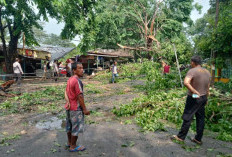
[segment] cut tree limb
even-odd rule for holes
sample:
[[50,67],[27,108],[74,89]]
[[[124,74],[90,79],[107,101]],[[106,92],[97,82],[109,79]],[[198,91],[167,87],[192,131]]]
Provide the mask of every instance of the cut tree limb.
[[124,49],[133,50],[145,51],[154,52],[154,50],[153,49],[149,49],[145,47],[133,47],[125,46],[118,44],[117,44],[120,48]]
[[15,83],[15,81],[14,80],[10,80],[4,83],[0,86],[0,89],[4,91],[10,87],[11,85]]
[[151,39],[156,42],[158,48],[160,48],[160,42],[152,35],[148,36],[149,39]]

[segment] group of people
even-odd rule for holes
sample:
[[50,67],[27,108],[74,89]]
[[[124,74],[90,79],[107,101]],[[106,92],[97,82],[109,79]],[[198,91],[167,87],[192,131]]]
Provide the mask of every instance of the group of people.
[[[117,61],[114,61],[114,65],[113,63],[112,67],[110,67],[110,71],[112,72],[112,80],[111,78],[113,84],[114,82],[115,84],[115,80],[118,76],[119,78],[117,66]],[[163,72],[164,75],[166,75],[170,73],[170,68],[171,66],[164,62],[162,62]]]
[[[193,56],[191,59],[191,68],[188,72],[184,80],[184,84],[188,90],[186,102],[185,107],[182,118],[183,122],[182,126],[178,134],[171,137],[172,140],[184,141],[186,137],[190,127],[193,120],[194,114],[196,117],[196,136],[191,140],[198,144],[202,144],[202,140],[205,122],[205,106],[207,103],[207,98],[209,94],[210,80],[211,76],[208,70],[202,67],[201,66],[201,57],[197,56]],[[86,149],[84,146],[77,146],[76,143],[78,138],[78,134],[82,132],[84,128],[84,116],[90,114],[90,111],[86,107],[84,101],[83,88],[83,84],[80,79],[83,75],[84,70],[82,64],[78,62],[73,62],[75,63],[70,63],[70,77],[67,82],[65,93],[65,98],[66,102],[65,106],[66,114],[66,127],[68,142],[67,147],[71,153],[72,152],[82,151]],[[20,64],[20,59],[16,58],[15,62],[13,64],[13,69],[15,77],[15,80],[19,86],[20,84],[23,71]],[[117,66],[117,62],[115,61],[111,69],[112,75],[112,81],[114,84],[115,79],[118,75]],[[53,70],[56,81],[59,74],[58,61],[54,61],[53,66]],[[48,69],[48,62],[44,61],[44,67],[43,65],[45,77]],[[169,67],[166,63],[164,66],[164,73],[169,72],[170,65]]]
[[[57,81],[60,73],[59,70],[59,65],[57,60],[55,60],[52,65],[52,67],[50,66],[50,62],[48,61],[44,61],[43,70],[43,75],[41,79],[41,80],[45,80],[46,79],[48,74],[51,74],[49,75],[53,76],[54,80]],[[18,86],[19,85],[21,84],[22,76],[24,73],[21,66],[20,61],[20,59],[18,58],[16,58],[14,63],[13,64],[14,79]]]
[[[205,121],[204,122],[205,116],[205,106],[207,103],[207,97],[209,94],[210,79],[211,75],[210,75],[209,71],[202,67],[201,66],[201,58],[198,56],[193,56],[191,59],[191,68],[188,72],[185,78],[184,83],[188,90],[187,98],[183,115],[183,123],[178,135],[174,135],[170,138],[173,140],[184,141],[186,137],[193,119],[194,115],[196,116],[196,129],[197,135],[191,140],[198,144],[202,144],[202,138],[204,129]],[[79,133],[83,131],[84,123],[84,116],[90,114],[90,112],[86,107],[84,102],[83,89],[83,85],[80,79],[83,75],[83,67],[81,63],[73,63],[72,68],[73,76],[69,78],[66,88],[65,93],[65,98],[66,102],[65,106],[66,112],[66,127],[68,142],[67,147],[70,152],[82,151],[86,149],[85,147],[80,145],[78,147],[76,144],[78,137]],[[112,81],[113,83],[116,76],[117,72],[117,62],[115,62],[112,68]]]
[[58,61],[56,60],[55,60],[52,65],[53,66],[51,66],[49,61],[44,61],[43,70],[43,75],[41,79],[42,80],[48,79],[47,78],[48,73],[50,76],[50,77],[53,76],[54,80],[57,81],[60,74]]

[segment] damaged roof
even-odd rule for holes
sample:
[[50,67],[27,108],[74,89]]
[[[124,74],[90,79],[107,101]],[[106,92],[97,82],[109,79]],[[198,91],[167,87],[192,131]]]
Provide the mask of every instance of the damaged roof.
[[117,57],[133,58],[133,54],[128,51],[129,50],[119,49],[98,49],[96,50],[88,51],[87,53],[88,55],[101,56]]
[[[74,48],[72,47],[61,47],[46,45],[42,45],[44,46],[39,46],[31,47],[25,46],[25,49],[33,50],[38,51],[42,51],[47,52],[51,54],[51,60],[57,60],[61,58],[67,54],[75,49],[75,46]],[[18,49],[22,49],[23,47],[23,45],[18,45],[17,47]],[[2,49],[2,44],[0,44],[0,49]],[[8,47],[8,43],[6,46]]]
[[[61,58],[67,54],[75,49],[76,48],[65,47],[61,47],[46,45],[37,47],[28,48],[30,47],[25,47],[25,49],[37,50],[38,51],[43,51],[47,52],[51,54],[51,60],[57,60]],[[21,49],[24,47],[21,45],[20,45],[17,47]]]

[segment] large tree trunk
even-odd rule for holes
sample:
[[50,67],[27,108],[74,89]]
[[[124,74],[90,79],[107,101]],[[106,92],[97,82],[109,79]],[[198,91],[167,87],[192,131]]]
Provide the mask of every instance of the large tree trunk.
[[2,9],[0,6],[0,27],[1,37],[3,52],[5,60],[6,63],[8,60],[7,50],[6,46],[5,35],[5,26],[3,26],[2,17]]
[[12,73],[13,71],[13,64],[15,60],[15,59],[18,55],[17,50],[17,46],[19,37],[17,36],[13,36],[10,41],[9,43],[8,54],[8,63],[6,64],[7,70],[8,72]]
[[[2,13],[2,7],[0,7],[0,32],[2,44],[4,57],[5,57],[5,62],[6,66],[7,74],[12,74],[13,72],[13,63],[17,54],[17,48],[18,40],[20,36],[21,32],[18,32],[16,35],[14,31],[15,29],[16,31],[16,24],[14,23],[13,27],[12,24],[8,22],[10,21],[4,21],[6,22],[5,26],[3,26]],[[10,35],[10,41],[8,47],[7,49],[7,47],[5,37],[5,29],[8,28]]]
[[10,35],[11,39],[10,37],[10,41],[9,43],[7,55],[8,55],[8,61],[6,62],[7,72],[9,73],[13,73],[13,64],[15,60],[15,59],[18,55],[17,50],[18,41],[20,37],[21,32],[19,32],[16,34],[15,30],[17,30],[17,27],[15,23],[14,24],[12,27],[10,23],[8,23],[8,28]]

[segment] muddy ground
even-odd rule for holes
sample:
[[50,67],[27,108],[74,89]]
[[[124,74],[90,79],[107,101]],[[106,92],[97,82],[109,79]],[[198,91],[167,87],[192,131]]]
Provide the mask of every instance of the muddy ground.
[[[141,81],[133,82],[128,82],[113,84],[102,84],[101,82],[85,79],[83,79],[84,84],[94,84],[101,92],[93,93],[87,91],[85,97],[86,105],[93,112],[90,116],[86,118],[86,129],[84,133],[80,135],[78,142],[86,147],[88,149],[84,152],[72,153],[68,152],[64,147],[67,140],[64,127],[65,125],[65,111],[56,114],[50,113],[44,113],[40,114],[36,112],[24,114],[14,114],[2,116],[0,118],[0,140],[4,137],[12,137],[12,140],[1,141],[0,152],[0,157],[16,157],[20,156],[25,157],[42,157],[46,156],[57,157],[87,156],[92,157],[102,156],[111,157],[158,157],[207,156],[224,156],[232,153],[232,143],[220,141],[213,138],[214,136],[210,133],[204,136],[203,140],[204,144],[201,147],[194,144],[187,138],[184,146],[173,142],[170,140],[170,136],[178,133],[178,128],[170,124],[166,126],[167,130],[166,132],[141,132],[140,128],[135,124],[134,117],[120,118],[116,117],[111,111],[115,105],[117,108],[120,104],[131,102],[133,98],[137,97],[142,93],[133,88],[133,85],[137,84],[141,84]],[[47,86],[51,86],[64,85],[67,80],[63,79],[58,82],[50,81],[46,81],[41,83],[38,81],[25,81],[22,86],[21,91],[22,93],[35,91]],[[189,137],[193,137],[193,133],[189,132]],[[64,105],[64,100],[63,102],[56,105]]]

